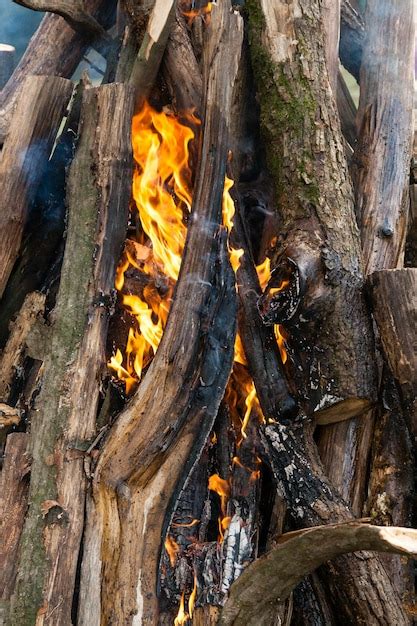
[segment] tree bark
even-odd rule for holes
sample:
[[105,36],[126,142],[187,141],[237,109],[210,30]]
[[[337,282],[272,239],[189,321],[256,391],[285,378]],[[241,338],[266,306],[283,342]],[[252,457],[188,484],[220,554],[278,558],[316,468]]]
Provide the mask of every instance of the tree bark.
[[85,91],[81,119],[81,139],[70,171],[68,185],[69,226],[60,286],[51,327],[39,328],[40,343],[39,350],[46,349],[42,385],[31,419],[30,450],[33,457],[28,510],[20,544],[18,574],[11,605],[10,624],[27,624],[39,621],[62,625],[70,623],[79,548],[84,522],[84,509],[89,463],[88,449],[95,435],[95,422],[105,350],[105,341],[109,312],[112,304],[115,261],[120,253],[126,227],[131,175],[130,122],[133,110],[133,94],[126,86],[114,84]]
[[[252,0],[248,4],[250,16],[250,36],[253,65],[261,103],[261,122],[265,136],[269,168],[274,178],[279,215],[283,218],[282,232],[276,245],[271,264],[273,274],[260,303],[264,323],[281,323],[289,330],[291,337],[289,344],[300,359],[302,372],[296,367],[291,371],[309,414],[314,413],[317,420],[322,423],[346,419],[358,415],[374,403],[376,395],[372,332],[362,293],[363,282],[360,258],[360,241],[354,213],[352,189],[349,180],[337,113],[330,87],[326,66],[323,29],[319,5],[300,2],[301,18],[295,18],[295,7],[280,2],[274,12],[265,3]],[[286,279],[291,282],[287,288],[275,294],[270,292]],[[279,46],[273,43],[278,35]]]
[[28,209],[33,200],[42,175],[47,166],[49,156],[73,88],[72,83],[62,78],[48,77],[29,77],[24,84],[24,96],[20,100],[12,119],[7,140],[1,153],[0,162],[0,195],[1,199],[0,218],[0,298],[3,293],[18,254]]
[[[218,409],[232,364],[235,327],[235,304],[234,279],[227,257],[224,233],[219,229],[228,144],[229,115],[233,84],[242,44],[243,26],[241,18],[223,3],[213,8],[211,24],[207,31],[205,54],[205,111],[201,154],[193,196],[193,216],[189,222],[187,241],[176,291],[161,344],[135,396],[118,419],[103,447],[95,473],[94,490],[84,551],[79,622],[86,625],[111,622],[153,624],[158,618],[157,582],[161,539],[165,537],[170,516],[179,494],[208,436]],[[223,70],[227,62],[229,70],[226,74]]]
[[386,0],[368,0],[366,13],[367,37],[362,61],[360,98],[357,122],[359,138],[355,154],[355,184],[357,213],[361,228],[365,274],[378,270],[403,266],[408,213],[408,183],[411,154],[414,52],[414,25],[412,0],[403,0],[393,3]]
[[384,270],[372,273],[369,278],[369,282],[373,306],[373,311],[380,333],[383,349],[390,368],[401,389],[406,416],[415,446],[417,441],[417,353],[415,343],[417,311],[417,268],[412,268],[393,270]]

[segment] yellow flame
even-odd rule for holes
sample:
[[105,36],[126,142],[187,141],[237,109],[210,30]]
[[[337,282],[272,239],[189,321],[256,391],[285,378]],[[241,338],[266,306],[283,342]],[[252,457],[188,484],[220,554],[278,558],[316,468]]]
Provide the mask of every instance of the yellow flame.
[[[188,11],[183,10],[182,13],[187,19],[188,26],[191,26],[194,20],[199,16],[201,16],[207,25],[210,20],[210,15],[212,8],[212,2],[210,2],[205,6],[204,6],[199,9],[192,10]],[[184,4],[189,4],[187,3],[181,3]]]
[[185,612],[185,592],[183,592],[181,596],[179,608],[178,613],[174,621],[174,626],[183,626],[187,621],[189,617],[188,613]]
[[176,563],[177,557],[180,550],[180,548],[176,541],[172,538],[172,537],[168,536],[167,537],[164,544],[165,548],[170,560],[171,567],[174,567]]
[[196,597],[197,591],[197,578],[195,574],[194,575],[194,584],[193,589],[190,595],[189,600],[188,607],[189,605],[189,613],[191,620],[193,616],[193,615]]

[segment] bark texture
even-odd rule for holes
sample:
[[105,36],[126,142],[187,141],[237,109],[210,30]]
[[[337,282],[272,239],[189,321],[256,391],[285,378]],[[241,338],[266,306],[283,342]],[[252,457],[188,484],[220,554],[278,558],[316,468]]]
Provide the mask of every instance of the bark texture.
[[[113,622],[153,625],[158,618],[157,581],[161,540],[165,535],[172,509],[212,427],[232,365],[235,324],[235,303],[234,279],[227,257],[224,232],[220,227],[223,188],[227,156],[230,102],[243,38],[243,20],[224,3],[213,8],[211,25],[207,30],[204,64],[206,84],[201,156],[194,189],[192,213],[180,275],[164,335],[155,357],[134,397],[120,416],[103,448],[96,471],[92,507],[84,552],[79,623],[89,625]],[[229,63],[229,72],[224,74],[224,63]]]
[[11,605],[10,624],[26,624],[38,622],[60,625],[70,624],[78,554],[84,522],[85,491],[87,486],[90,445],[95,435],[95,420],[105,357],[105,339],[110,308],[112,304],[115,261],[120,253],[126,226],[131,174],[130,122],[133,111],[133,93],[126,86],[114,84],[87,90],[84,96],[80,128],[81,138],[68,179],[69,226],[59,291],[50,326],[38,328],[38,358],[45,360],[41,390],[31,417],[30,451],[33,456],[28,508],[19,551],[18,574]]
[[393,3],[388,0],[368,0],[366,14],[367,35],[361,70],[361,88],[357,122],[359,139],[355,154],[355,176],[356,206],[361,229],[364,264],[366,275],[377,270],[399,267],[403,265],[408,213],[408,183],[411,154],[414,56],[414,24],[412,0],[403,0]]

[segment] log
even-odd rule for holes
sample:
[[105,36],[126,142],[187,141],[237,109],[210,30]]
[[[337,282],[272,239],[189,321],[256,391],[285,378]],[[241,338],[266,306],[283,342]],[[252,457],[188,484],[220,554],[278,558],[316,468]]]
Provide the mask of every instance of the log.
[[[70,79],[91,42],[91,38],[87,38],[74,31],[60,16],[48,14],[44,18],[30,42],[24,54],[8,82],[0,93],[0,145],[3,144],[9,128],[11,117],[18,101],[22,85],[26,77],[32,75],[59,76]],[[109,28],[114,20],[115,14],[115,5],[113,1],[107,2],[103,0],[85,0],[84,5],[85,10],[96,17],[105,29]]]
[[326,0],[323,4],[323,22],[326,35],[326,59],[328,74],[334,97],[336,95],[338,87],[339,61],[339,47],[340,31],[341,9],[341,0]]
[[360,96],[357,124],[359,139],[354,156],[355,164],[354,171],[357,213],[361,229],[365,274],[378,270],[403,266],[408,212],[408,183],[411,154],[414,56],[414,35],[413,2],[409,0],[393,3],[386,1],[371,0],[367,2],[366,21],[368,32],[363,55]]
[[186,245],[180,274],[166,328],[156,355],[134,397],[119,417],[103,447],[96,470],[84,552],[78,623],[86,625],[110,622],[152,624],[158,621],[157,583],[161,538],[165,537],[172,510],[210,431],[219,406],[232,365],[236,310],[234,278],[227,256],[224,231],[219,229],[228,144],[229,115],[233,83],[238,64],[243,35],[243,21],[223,3],[213,8],[205,49],[205,90],[201,156],[194,189],[192,210],[195,217],[190,219]]
[[[261,123],[266,141],[268,164],[275,184],[276,200],[283,223],[271,260],[272,277],[259,303],[265,324],[284,324],[291,337],[290,344],[301,362],[301,367],[293,367],[292,373],[307,413],[314,414],[318,422],[338,421],[359,415],[374,403],[376,396],[372,330],[362,291],[363,287],[360,258],[360,239],[355,219],[353,197],[347,169],[338,117],[328,78],[323,47],[319,42],[325,40],[319,4],[302,9],[300,17],[280,2],[278,11],[272,11],[255,0],[248,3],[252,59],[261,108]],[[277,293],[271,292],[284,280],[290,281],[288,287]],[[277,48],[273,42],[278,32],[280,44]],[[285,22],[278,19],[281,10],[286,16]]]
[[[388,528],[355,523],[314,528],[283,535],[278,546],[248,567],[245,572],[233,586],[230,598],[223,609],[220,620],[220,626],[268,626],[271,622],[264,616],[268,614],[268,605],[273,602],[285,600],[295,586],[307,573],[311,572],[322,563],[343,554],[360,550],[370,550],[383,551],[414,556],[417,552],[417,530],[394,527]],[[353,617],[352,623],[361,623]],[[369,623],[380,623],[375,621]]]
[[394,270],[383,270],[375,272],[369,276],[369,285],[373,307],[373,311],[380,335],[384,353],[391,370],[400,387],[406,415],[415,446],[417,441],[417,354],[415,342],[417,311],[417,268],[406,268]]
[[342,0],[341,7],[341,23],[339,49],[339,54],[342,65],[351,73],[358,82],[360,78],[360,71],[362,60],[366,32],[363,18],[357,7],[357,2],[346,0]]
[[176,4],[174,0],[156,0],[149,18],[149,21],[137,56],[133,65],[129,83],[134,86],[136,95],[135,111],[138,111],[148,97],[151,89],[154,83],[162,60],[172,23],[175,16],[175,8]]
[[0,44],[0,90],[2,90],[4,86],[7,82],[13,72],[15,61],[15,49],[13,46],[6,44]]
[[357,140],[357,133],[355,119],[357,111],[356,107],[342,74],[339,71],[338,75],[337,96],[337,103],[342,132],[345,139],[348,143],[350,148],[348,158],[350,159]]
[[5,623],[8,610],[8,606],[13,590],[17,569],[17,561],[19,542],[26,512],[29,483],[30,464],[29,457],[26,453],[28,438],[27,433],[13,433],[8,436],[5,452],[5,457],[2,471],[0,475],[0,486],[2,497],[0,503],[0,557],[2,565],[0,569],[0,587],[1,591],[0,604],[0,622]]
[[72,93],[72,83],[62,78],[33,76],[27,78],[24,84],[25,97],[21,98],[12,119],[7,140],[1,153],[0,164],[0,297],[3,293],[19,251],[28,209],[35,196],[41,177],[47,166],[49,156],[66,108]]
[[29,624],[39,620],[58,625],[70,623],[79,550],[84,524],[84,513],[89,460],[88,450],[95,437],[95,422],[105,355],[105,341],[110,310],[112,306],[115,260],[120,254],[126,228],[132,169],[130,138],[130,125],[133,112],[133,93],[126,85],[113,84],[85,91],[81,113],[80,140],[70,171],[67,186],[69,213],[68,233],[58,295],[51,325],[39,329],[39,350],[45,349],[41,389],[31,416],[30,450],[33,458],[28,508],[19,551],[18,575],[11,603],[10,623]]

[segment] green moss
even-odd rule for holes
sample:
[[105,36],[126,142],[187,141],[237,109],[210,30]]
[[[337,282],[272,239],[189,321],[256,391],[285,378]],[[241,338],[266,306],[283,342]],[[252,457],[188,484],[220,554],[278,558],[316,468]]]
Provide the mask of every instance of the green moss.
[[[287,202],[298,203],[298,210],[294,205],[294,210],[308,212],[308,204],[317,202],[319,197],[319,186],[313,178],[313,155],[305,152],[305,132],[314,132],[314,125],[317,106],[311,83],[304,75],[300,57],[297,74],[288,76],[288,67],[284,64],[274,63],[262,43],[262,34],[265,28],[265,19],[258,0],[247,0],[246,7],[249,19],[251,58],[260,101],[261,115],[261,125],[267,152],[268,165],[275,182],[278,199],[285,195]],[[284,138],[293,153],[283,158],[285,148]],[[292,199],[288,199],[288,186],[292,188]]]

